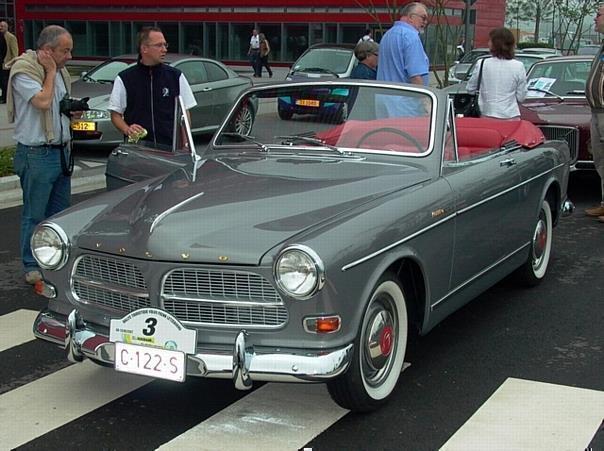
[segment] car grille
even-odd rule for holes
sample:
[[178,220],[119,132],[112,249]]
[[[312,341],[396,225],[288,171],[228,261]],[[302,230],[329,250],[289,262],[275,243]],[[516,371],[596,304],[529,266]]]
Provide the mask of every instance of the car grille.
[[253,305],[245,305],[218,303],[188,300],[168,299],[164,301],[164,308],[180,320],[208,325],[244,326],[265,327],[278,327],[286,323],[288,316],[287,309],[283,306]]
[[554,126],[543,125],[539,127],[547,140],[562,140],[567,142],[570,150],[571,164],[573,164],[577,161],[579,148],[579,134],[578,129],[574,127]]
[[96,305],[121,312],[129,312],[150,305],[147,285],[140,270],[133,264],[112,258],[88,255],[84,255],[77,260],[74,266],[72,278],[72,291],[76,300],[83,303]]
[[288,313],[279,294],[271,284],[261,275],[242,271],[199,269],[184,268],[171,271],[167,276],[162,287],[163,306],[169,312],[176,316],[179,320],[212,325],[279,327],[287,321]]

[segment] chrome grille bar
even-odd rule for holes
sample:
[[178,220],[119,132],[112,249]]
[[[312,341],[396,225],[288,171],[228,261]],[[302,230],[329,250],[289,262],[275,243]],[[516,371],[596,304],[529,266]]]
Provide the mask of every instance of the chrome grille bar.
[[77,259],[74,265],[71,281],[72,293],[76,301],[86,304],[97,305],[104,308],[120,312],[129,312],[141,308],[150,306],[148,290],[145,280],[141,272],[135,265],[125,261],[103,256],[83,255]]
[[547,140],[559,140],[566,141],[570,149],[571,163],[572,165],[578,160],[579,144],[579,132],[577,127],[541,125],[539,127]]
[[219,270],[182,268],[171,271],[165,279],[162,289],[162,295],[168,298],[188,298],[227,301],[231,302],[236,301],[258,303],[281,304],[282,300],[275,288],[263,277],[258,274],[240,271],[223,271]]
[[171,313],[181,321],[213,326],[219,325],[236,327],[247,326],[270,328],[280,327],[286,323],[288,319],[288,313],[286,308],[281,305],[276,306],[268,305],[254,305],[221,304],[213,303],[188,301],[175,299],[168,299],[163,301],[165,310]]

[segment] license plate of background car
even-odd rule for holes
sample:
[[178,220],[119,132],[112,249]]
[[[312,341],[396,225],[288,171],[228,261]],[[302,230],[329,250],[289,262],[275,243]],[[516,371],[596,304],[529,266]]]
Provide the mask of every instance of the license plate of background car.
[[72,122],[71,125],[71,129],[77,131],[95,131],[96,129],[96,123],[94,122]]
[[171,380],[179,382],[183,382],[185,378],[185,353],[178,351],[128,344],[127,343],[115,342],[115,369],[118,371]]
[[316,100],[304,99],[298,99],[295,101],[296,105],[300,106],[319,107],[320,105],[320,101]]

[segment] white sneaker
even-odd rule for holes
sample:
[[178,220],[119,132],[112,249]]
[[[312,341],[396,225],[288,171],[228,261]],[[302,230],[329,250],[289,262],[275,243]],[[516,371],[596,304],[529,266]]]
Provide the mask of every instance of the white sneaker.
[[31,285],[34,285],[37,281],[42,280],[42,276],[39,270],[33,270],[26,273],[25,274],[25,282]]

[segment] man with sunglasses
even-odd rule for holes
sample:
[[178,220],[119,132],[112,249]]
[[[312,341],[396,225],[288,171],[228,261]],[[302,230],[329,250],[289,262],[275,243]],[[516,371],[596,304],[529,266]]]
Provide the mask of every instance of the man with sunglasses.
[[183,99],[185,107],[188,110],[197,104],[188,82],[181,71],[164,63],[168,45],[161,30],[156,27],[144,27],[139,34],[139,58],[137,63],[119,73],[114,82],[108,109],[111,111],[111,120],[115,127],[127,137],[143,136],[150,143],[172,146],[175,98],[180,95]]
[[428,13],[426,7],[420,2],[410,2],[401,10],[401,18],[384,34],[380,44],[380,58],[377,75],[377,80],[391,81],[428,85],[429,79],[429,61],[422,44],[420,37],[428,23]]

